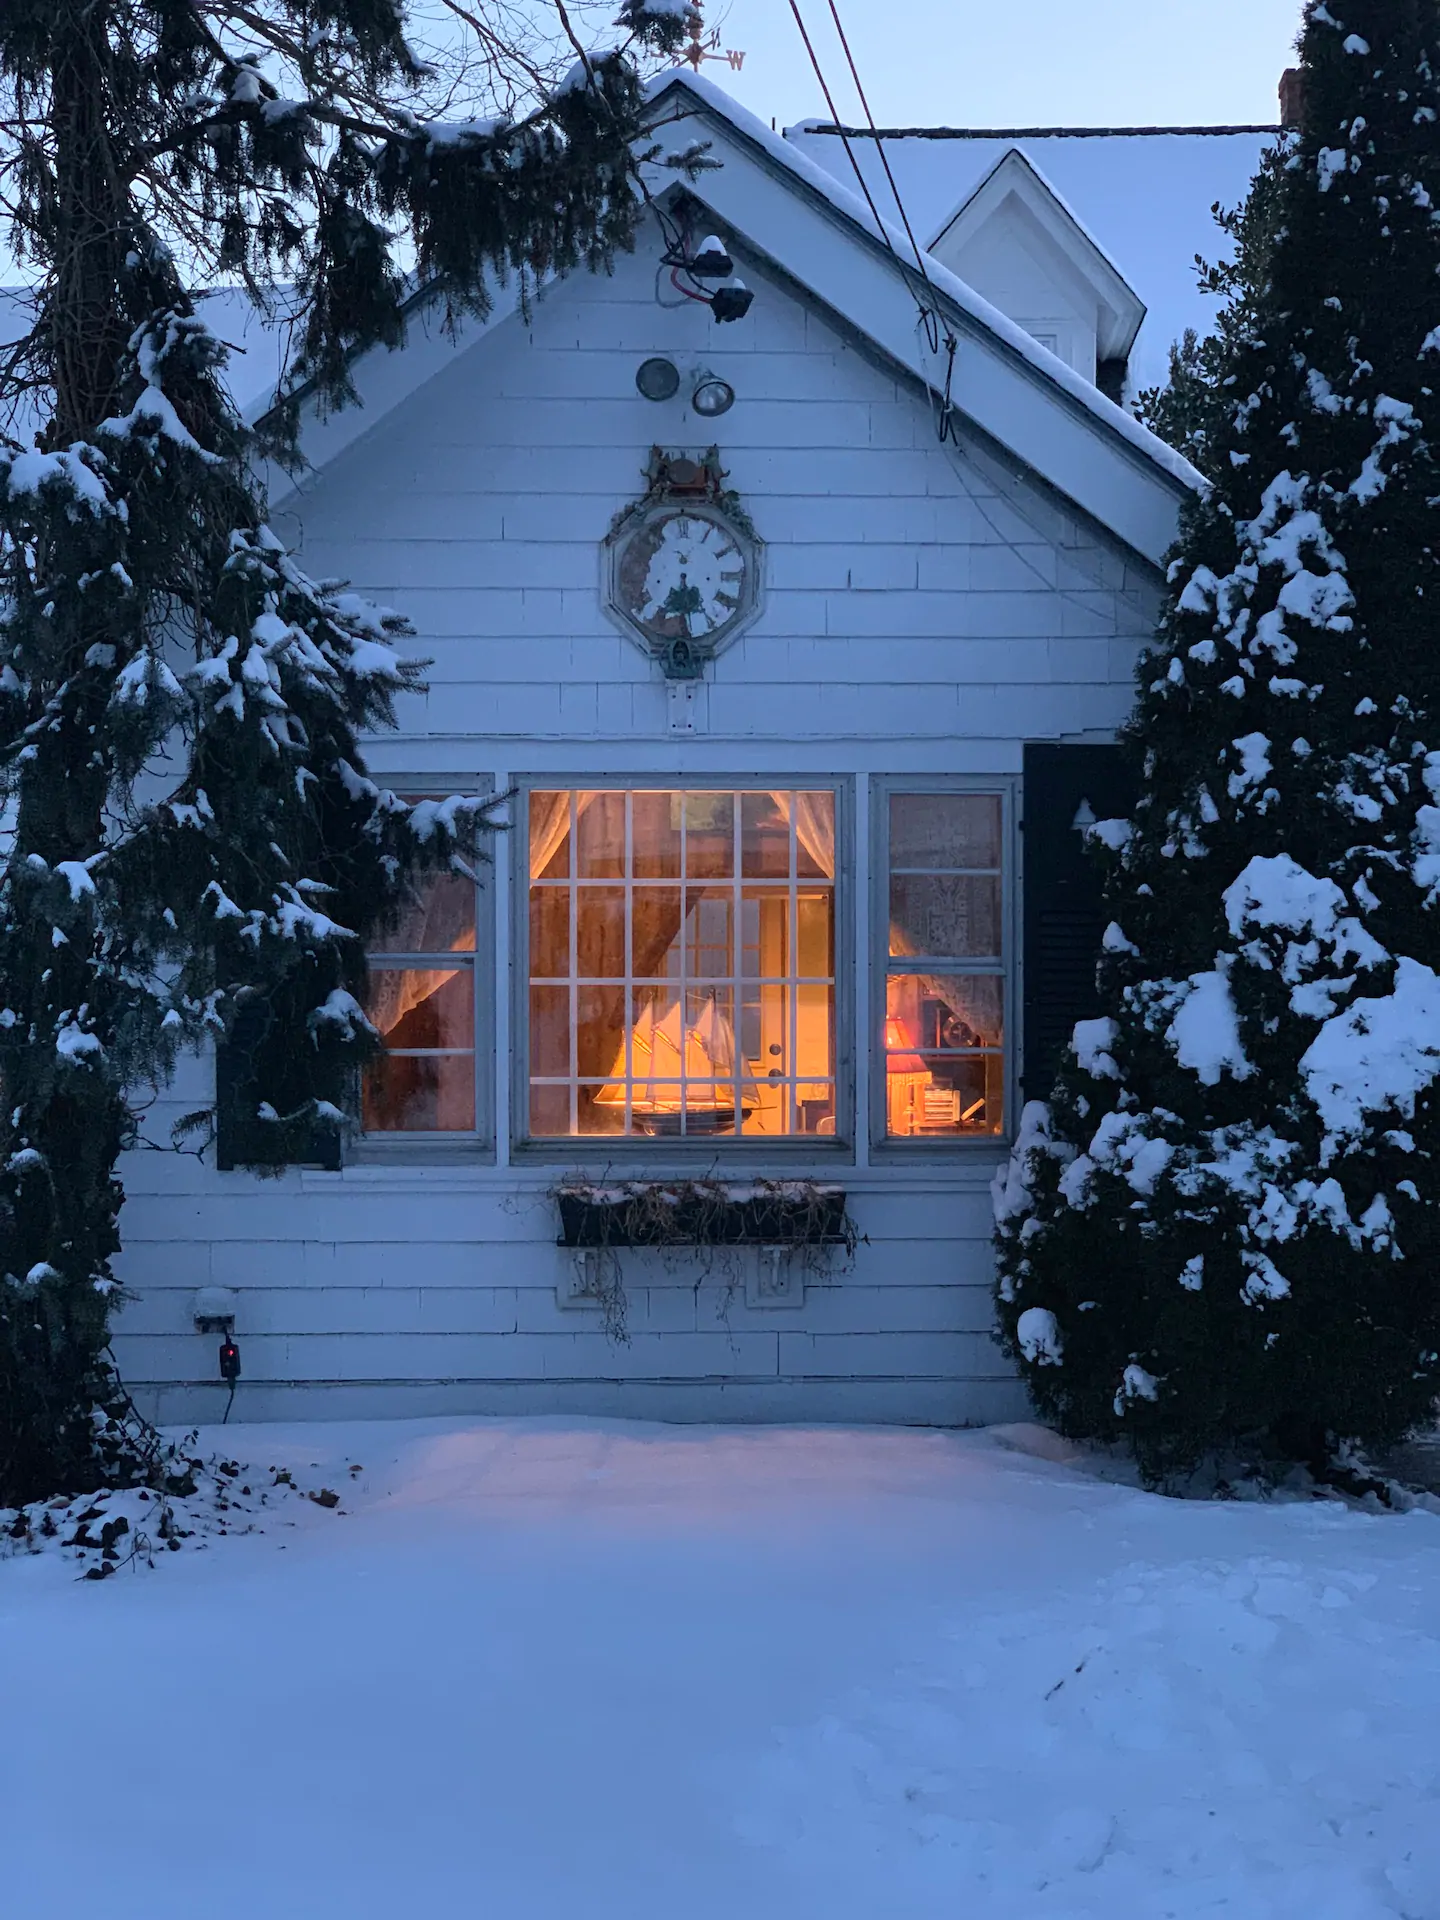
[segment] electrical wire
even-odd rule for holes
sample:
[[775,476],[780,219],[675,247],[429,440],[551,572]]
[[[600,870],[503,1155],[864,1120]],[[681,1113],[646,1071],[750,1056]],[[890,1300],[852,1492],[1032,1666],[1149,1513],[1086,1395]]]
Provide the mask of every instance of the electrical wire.
[[[893,171],[840,16],[837,0],[828,0],[829,9],[882,166],[919,270],[928,290],[935,295],[923,252],[918,243]],[[952,328],[947,328],[943,340],[947,353],[947,365],[938,425],[940,441],[945,442],[953,434],[953,378],[959,342]],[[926,335],[931,351],[938,353],[941,344],[939,306],[925,314]]]
[[790,7],[813,69],[845,151],[875,223],[880,238],[894,255],[895,250],[889,236],[886,223],[880,214],[862,170],[859,165],[830,90],[799,8],[798,0],[789,0]]
[[677,291],[691,300],[708,305],[713,305],[711,298],[707,293],[693,290],[681,284],[679,267],[674,267],[671,272],[671,284]]
[[929,352],[938,356],[943,346],[948,360],[942,389],[926,376],[927,387],[938,399],[937,434],[942,444],[954,437],[953,383],[959,340],[952,327],[943,328],[938,296],[930,278],[881,139],[835,1],[827,1],[883,167],[916,262],[913,270],[894,246],[887,221],[882,218],[844,126],[796,0],[788,2],[835,127],[879,234],[906,279],[917,270],[930,300],[922,299],[911,284]]
[[656,303],[667,310],[680,310],[682,303],[664,300],[660,294],[660,280],[666,268],[670,268],[671,285],[687,300],[713,306],[713,298],[707,289],[682,285],[680,276],[683,271],[688,275],[688,263],[692,253],[693,231],[687,220],[685,224],[673,222],[656,200],[651,205],[659,222],[666,245],[656,277]]
[[916,256],[916,264],[927,285],[931,286],[922,251],[917,241],[890,164],[841,20],[836,0],[828,0],[829,9],[860,101],[907,237]]

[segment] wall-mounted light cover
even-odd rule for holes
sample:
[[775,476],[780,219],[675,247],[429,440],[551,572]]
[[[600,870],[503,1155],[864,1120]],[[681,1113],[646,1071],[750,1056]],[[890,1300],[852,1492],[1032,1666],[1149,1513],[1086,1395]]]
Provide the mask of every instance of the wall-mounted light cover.
[[680,374],[678,368],[669,360],[659,356],[646,359],[637,370],[636,385],[642,396],[651,401],[660,402],[674,397],[680,387]]
[[727,382],[711,374],[703,374],[697,382],[692,395],[692,405],[695,412],[703,418],[716,418],[728,412],[735,403],[736,395],[734,388]]
[[713,317],[717,323],[735,322],[744,318],[753,303],[754,295],[737,276],[717,287],[711,297],[711,305]]
[[698,279],[727,280],[733,272],[733,263],[723,242],[717,236],[711,235],[704,240],[689,264],[689,270],[692,276]]

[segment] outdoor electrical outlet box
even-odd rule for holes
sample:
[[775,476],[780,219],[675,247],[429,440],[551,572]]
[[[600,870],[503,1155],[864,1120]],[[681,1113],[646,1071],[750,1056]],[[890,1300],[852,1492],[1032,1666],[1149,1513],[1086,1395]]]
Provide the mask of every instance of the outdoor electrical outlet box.
[[195,1326],[200,1333],[228,1333],[233,1331],[238,1305],[237,1295],[229,1288],[205,1287],[197,1292],[192,1309]]

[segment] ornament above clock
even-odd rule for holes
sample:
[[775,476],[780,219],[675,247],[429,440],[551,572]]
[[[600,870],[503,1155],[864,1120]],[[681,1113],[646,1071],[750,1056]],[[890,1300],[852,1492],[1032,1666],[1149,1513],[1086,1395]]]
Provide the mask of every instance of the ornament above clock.
[[738,497],[724,488],[725,475],[714,447],[700,457],[654,448],[646,472],[648,492],[618,516],[605,542],[605,596],[609,614],[660,663],[667,679],[699,679],[706,663],[740,634],[758,608],[762,546]]

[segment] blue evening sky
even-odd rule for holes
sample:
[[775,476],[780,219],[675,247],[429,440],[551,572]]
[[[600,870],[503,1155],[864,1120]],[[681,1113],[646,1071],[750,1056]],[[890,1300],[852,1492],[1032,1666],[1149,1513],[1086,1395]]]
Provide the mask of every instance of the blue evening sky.
[[[1276,120],[1278,77],[1292,59],[1302,0],[1008,0],[835,0],[875,114],[882,125],[1032,126],[1267,123]],[[721,25],[725,43],[747,52],[741,73],[711,62],[704,71],[753,111],[782,125],[826,110],[787,0],[706,0],[707,25]],[[798,0],[842,117],[860,114],[826,0]]]

